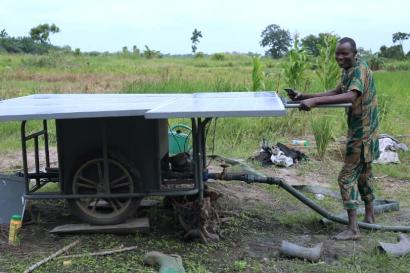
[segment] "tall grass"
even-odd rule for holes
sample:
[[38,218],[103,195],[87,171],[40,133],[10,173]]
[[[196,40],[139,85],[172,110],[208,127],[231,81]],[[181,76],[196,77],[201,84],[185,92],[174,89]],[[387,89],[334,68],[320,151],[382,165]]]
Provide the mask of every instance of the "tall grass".
[[252,80],[252,90],[255,91],[265,90],[264,76],[263,65],[262,65],[259,57],[254,55],[253,60]]
[[305,73],[308,67],[307,52],[303,49],[299,47],[299,42],[296,36],[294,42],[294,46],[289,52],[287,61],[283,65],[284,73],[286,81],[287,86],[294,89],[299,90],[306,90],[306,86],[307,80]]
[[317,118],[316,118],[311,121],[311,126],[313,134],[315,139],[317,151],[317,153],[320,159],[323,160],[325,156],[326,152],[332,138],[332,124],[331,120],[327,117],[326,116],[322,116]]
[[326,35],[324,41],[325,45],[320,48],[320,53],[317,62],[318,70],[317,68],[316,73],[322,86],[323,90],[328,90],[335,87],[340,78],[341,71],[334,57],[336,49],[337,42],[337,38],[332,35]]

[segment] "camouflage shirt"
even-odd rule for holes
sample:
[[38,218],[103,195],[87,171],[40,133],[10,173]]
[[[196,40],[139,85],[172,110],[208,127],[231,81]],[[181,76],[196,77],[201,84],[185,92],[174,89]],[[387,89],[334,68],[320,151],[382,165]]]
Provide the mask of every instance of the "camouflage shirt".
[[[359,91],[360,95],[352,105],[352,107],[346,109],[348,129],[347,155],[349,155],[349,151],[361,151],[361,161],[367,162],[371,162],[379,157],[379,148],[377,136],[378,120],[378,110],[376,96],[376,91],[372,73],[369,67],[364,61],[357,59],[355,65],[349,69],[343,71],[340,84],[337,89],[339,92],[344,93],[353,90]],[[360,147],[362,149],[356,149]]]

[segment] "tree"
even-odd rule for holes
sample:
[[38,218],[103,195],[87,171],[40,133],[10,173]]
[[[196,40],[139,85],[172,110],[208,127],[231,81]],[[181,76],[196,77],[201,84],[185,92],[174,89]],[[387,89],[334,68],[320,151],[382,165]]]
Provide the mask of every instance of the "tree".
[[202,36],[202,32],[197,30],[196,28],[195,28],[192,34],[191,40],[192,42],[192,51],[195,55],[195,53],[197,49],[197,45],[199,42],[199,38],[200,38],[204,37]]
[[31,29],[29,34],[32,40],[36,42],[42,43],[46,43],[49,41],[49,37],[50,33],[56,33],[60,32],[60,29],[54,24],[51,25],[47,24],[41,24],[36,27],[34,27]]
[[133,45],[133,54],[138,55],[140,55],[140,51],[136,45]]
[[307,36],[301,40],[302,44],[302,47],[310,54],[314,56],[319,56],[320,52],[320,48],[326,46],[326,44],[325,40],[330,36],[335,37],[338,41],[339,37],[339,36],[332,33],[320,33],[316,36],[312,34],[311,34]]
[[399,42],[400,44],[401,46],[403,42],[403,41],[409,39],[410,37],[410,33],[397,32],[392,35],[392,39],[393,43]]
[[380,52],[379,56],[382,57],[396,59],[403,59],[405,55],[404,54],[403,48],[402,45],[395,45],[390,47],[386,47],[384,44],[381,48],[380,46]]
[[279,58],[287,53],[292,41],[289,31],[280,28],[280,26],[275,24],[271,24],[264,29],[261,34],[262,39],[260,43],[261,47],[269,47],[265,54],[274,58]]
[[4,29],[2,30],[1,30],[0,34],[0,38],[6,38],[8,35],[5,29]]

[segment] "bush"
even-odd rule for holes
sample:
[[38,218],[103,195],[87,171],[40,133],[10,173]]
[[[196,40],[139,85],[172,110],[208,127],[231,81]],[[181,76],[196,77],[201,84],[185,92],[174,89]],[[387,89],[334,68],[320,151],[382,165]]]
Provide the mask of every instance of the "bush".
[[80,48],[76,48],[74,52],[74,56],[80,56],[81,55],[81,51]]
[[44,54],[48,52],[53,49],[57,49],[59,48],[48,43],[37,43],[29,37],[2,37],[4,38],[0,38],[0,48],[2,48],[9,53],[23,53],[40,54]]
[[226,57],[224,53],[215,53],[214,55],[213,53],[212,59],[215,60],[219,61],[223,61],[227,58]]
[[376,55],[372,55],[368,61],[369,66],[371,70],[376,71],[382,69],[384,65],[384,61],[379,57]]
[[200,59],[204,58],[205,54],[202,52],[197,52],[194,56],[195,58],[199,58]]
[[151,50],[146,44],[145,46],[146,50],[144,51],[142,55],[146,58],[149,59],[156,58],[160,58],[162,57],[160,51],[155,50]]

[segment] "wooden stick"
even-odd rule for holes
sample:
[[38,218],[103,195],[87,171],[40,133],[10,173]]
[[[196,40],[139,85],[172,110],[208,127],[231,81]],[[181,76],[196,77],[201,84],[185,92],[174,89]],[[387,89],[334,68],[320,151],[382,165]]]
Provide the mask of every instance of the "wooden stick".
[[42,260],[31,266],[26,270],[25,269],[24,273],[29,273],[33,271],[37,268],[54,258],[58,256],[77,245],[80,241],[81,240],[77,240],[72,243],[68,245],[57,251],[51,255]]
[[58,257],[58,259],[69,258],[75,258],[89,256],[102,256],[114,254],[124,252],[133,250],[139,247],[137,246],[130,246],[132,247],[127,247],[119,249],[117,249],[109,251],[105,251],[89,253],[81,254],[70,255],[62,256]]

